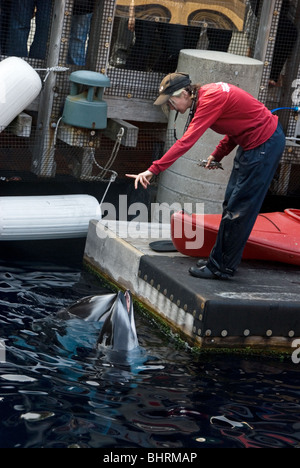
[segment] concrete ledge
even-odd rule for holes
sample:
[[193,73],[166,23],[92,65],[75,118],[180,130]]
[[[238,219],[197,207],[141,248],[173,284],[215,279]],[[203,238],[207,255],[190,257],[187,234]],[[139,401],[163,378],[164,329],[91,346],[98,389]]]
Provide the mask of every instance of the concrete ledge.
[[195,259],[183,256],[177,252],[159,254],[150,249],[149,244],[155,240],[170,239],[170,227],[145,223],[138,224],[130,234],[131,223],[112,223],[109,228],[103,222],[91,221],[83,261],[99,274],[107,278],[118,287],[130,289],[134,297],[192,346],[204,348],[251,349],[269,352],[275,350],[293,353],[292,343],[300,334],[300,287],[299,278],[300,268],[281,265],[254,263],[243,263],[237,276],[231,281],[201,281],[188,275],[188,268],[195,263]]
[[[184,335],[189,342],[195,342],[195,337],[193,331],[193,320],[192,316],[187,316],[185,311],[168,299],[165,295],[139,276],[139,270],[141,258],[145,255],[150,254],[154,256],[160,256],[148,247],[149,242],[170,238],[170,226],[151,225],[151,232],[148,230],[150,225],[141,223],[140,228],[141,237],[133,239],[123,238],[116,236],[116,230],[128,227],[124,222],[122,227],[118,222],[115,230],[110,229],[100,222],[95,221],[91,221],[87,239],[84,257],[84,261],[94,269],[101,275],[106,277],[120,288],[126,288],[130,289],[134,297],[152,312],[153,312],[171,326],[173,330]],[[181,257],[182,254],[176,253],[168,254],[169,258],[173,258],[177,256]],[[122,234],[125,238],[126,233],[125,229]],[[197,340],[201,346],[201,339]],[[155,237],[155,231],[156,229],[157,237]]]

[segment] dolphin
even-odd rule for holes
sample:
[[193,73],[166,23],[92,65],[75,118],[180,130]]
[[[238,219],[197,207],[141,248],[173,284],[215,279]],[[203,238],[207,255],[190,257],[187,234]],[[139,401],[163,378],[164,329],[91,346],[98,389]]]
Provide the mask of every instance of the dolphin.
[[60,311],[57,314],[59,318],[68,320],[68,319],[76,317],[84,320],[85,321],[101,321],[105,320],[105,315],[109,312],[117,297],[117,293],[113,293],[109,294],[105,294],[101,295],[89,296],[83,298],[77,301],[73,304],[67,308]]
[[103,347],[108,348],[114,351],[131,351],[139,346],[134,317],[133,302],[131,292],[127,289],[124,294],[121,290],[116,294],[107,294],[96,296],[91,296],[85,297],[58,313],[59,318],[64,319],[70,319],[76,317],[86,321],[95,321],[104,322],[99,335],[97,343],[97,347]]
[[115,301],[108,315],[107,316],[100,333],[98,340],[98,346],[109,346],[111,349],[119,351],[129,351],[134,349],[139,346],[138,341],[134,317],[133,304],[131,293],[127,290],[125,293],[119,292]]

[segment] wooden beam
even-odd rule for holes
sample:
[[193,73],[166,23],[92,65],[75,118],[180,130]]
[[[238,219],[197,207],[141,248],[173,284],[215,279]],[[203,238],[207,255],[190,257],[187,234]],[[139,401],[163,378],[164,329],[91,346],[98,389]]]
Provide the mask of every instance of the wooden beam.
[[[268,46],[270,39],[270,35],[274,12],[275,8],[276,0],[269,0],[263,2],[260,22],[255,49],[254,58],[261,61],[265,61],[266,54]],[[275,43],[275,37],[274,39],[274,45]]]
[[84,147],[95,148],[100,148],[100,142],[101,130],[96,130],[96,131],[89,129],[68,125],[61,121],[57,130],[57,138],[71,146],[86,148]]
[[124,129],[124,133],[121,142],[122,145],[128,147],[136,147],[137,145],[139,128],[123,120],[119,119],[108,119],[107,126],[104,132],[105,136],[115,141],[120,130],[122,128]]
[[[162,111],[160,107],[154,106],[152,101],[140,99],[105,96],[104,99],[108,105],[108,118],[142,122],[161,123],[167,123],[168,121],[165,115]],[[38,111],[40,97],[38,97],[35,101],[28,106],[26,110],[31,111]]]
[[124,98],[120,97],[104,96],[104,100],[108,103],[108,118],[115,119],[120,119],[128,121],[150,122],[159,123],[167,123],[167,119],[160,107],[153,105],[153,101],[146,100],[133,98]]
[[32,117],[24,112],[22,112],[15,118],[8,128],[9,131],[15,135],[21,137],[30,137],[31,133],[32,123]]
[[[32,172],[41,177],[51,177],[55,176],[56,169],[54,141],[55,128],[51,126],[52,118],[52,111],[54,100],[56,81],[56,73],[51,73],[45,83],[39,99],[39,106],[37,128],[35,139],[34,152],[32,160]],[[67,0],[55,0],[50,37],[50,42],[49,53],[47,63],[47,68],[55,67],[59,65],[59,54],[64,32],[65,9],[66,9]]]

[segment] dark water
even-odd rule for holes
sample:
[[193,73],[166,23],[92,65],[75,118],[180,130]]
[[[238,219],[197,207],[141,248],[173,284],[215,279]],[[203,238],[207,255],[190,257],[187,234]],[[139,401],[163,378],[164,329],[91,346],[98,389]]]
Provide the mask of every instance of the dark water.
[[105,291],[78,268],[38,263],[1,263],[0,265],[0,339],[6,343],[6,362],[0,365],[0,447],[59,448],[70,447],[180,449],[264,447],[285,448],[300,447],[300,414],[299,389],[300,365],[275,360],[249,359],[234,357],[195,357],[187,349],[181,349],[140,312],[136,312],[136,324],[141,348],[128,355],[97,351],[95,347],[100,325],[76,320],[64,322],[55,317],[56,312],[84,296]]

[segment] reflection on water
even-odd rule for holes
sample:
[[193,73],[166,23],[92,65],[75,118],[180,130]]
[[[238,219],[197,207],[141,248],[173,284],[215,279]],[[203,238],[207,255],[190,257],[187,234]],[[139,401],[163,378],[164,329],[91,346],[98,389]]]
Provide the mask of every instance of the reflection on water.
[[5,341],[7,362],[0,365],[0,447],[138,447],[151,448],[298,447],[300,439],[299,366],[288,363],[232,357],[194,357],[188,351],[179,349],[143,316],[135,312],[140,348],[126,354],[94,349],[101,325],[76,319],[65,322],[55,317],[58,311],[87,295],[105,293],[102,289],[78,270],[49,265],[1,264],[0,269],[0,339]]

